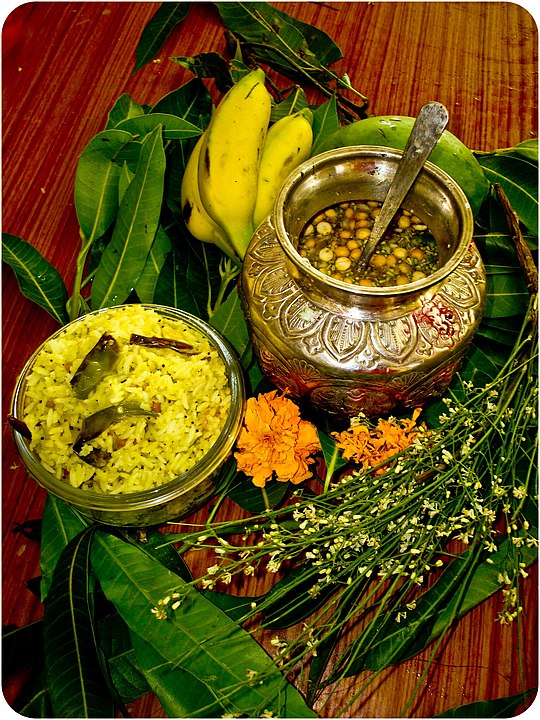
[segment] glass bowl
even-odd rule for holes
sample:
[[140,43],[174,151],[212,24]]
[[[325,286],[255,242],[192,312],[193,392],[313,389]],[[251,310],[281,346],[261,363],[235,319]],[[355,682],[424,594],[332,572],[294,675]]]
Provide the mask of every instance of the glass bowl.
[[[157,525],[187,516],[207,502],[215,493],[218,472],[232,455],[232,450],[242,424],[245,404],[245,389],[241,367],[229,345],[214,328],[197,317],[183,311],[158,305],[143,304],[139,305],[125,305],[92,312],[73,321],[56,332],[38,348],[25,365],[17,381],[12,400],[13,435],[16,446],[29,475],[47,491],[66,502],[91,519],[108,525],[138,527]],[[59,477],[50,468],[46,468],[36,451],[32,449],[30,439],[21,432],[21,421],[24,427],[24,409],[27,405],[28,380],[42,352],[66,332],[77,331],[102,312],[121,313],[126,308],[147,309],[155,312],[165,322],[180,322],[190,331],[206,339],[209,348],[215,350],[224,367],[230,394],[230,405],[221,429],[217,428],[212,443],[202,456],[191,467],[159,485],[150,489],[113,493],[78,487]],[[172,350],[168,349],[161,357],[161,361]]]

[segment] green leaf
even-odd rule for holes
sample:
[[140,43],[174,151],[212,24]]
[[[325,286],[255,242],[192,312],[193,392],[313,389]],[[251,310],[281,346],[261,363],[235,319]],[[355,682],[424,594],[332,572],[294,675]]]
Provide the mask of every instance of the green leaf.
[[305,108],[310,107],[304,90],[299,86],[295,86],[284,100],[273,106],[271,112],[271,123],[275,122],[281,118],[287,116]]
[[208,320],[212,299],[213,290],[220,286],[219,265],[223,255],[214,245],[202,243],[187,236],[183,228],[178,228],[178,235],[182,245],[177,241],[168,255],[158,279],[154,297],[154,302],[179,308],[192,313],[203,319]]
[[509,347],[513,347],[518,337],[522,318],[515,316],[491,319],[485,318],[477,331],[477,335],[486,339],[501,343]]
[[226,592],[220,592],[208,590],[202,590],[202,595],[226,613],[229,617],[237,622],[241,622],[248,614],[252,614],[252,603],[257,602],[260,598],[257,596],[236,596]]
[[[92,564],[107,597],[113,603],[132,631],[142,636],[173,667],[181,668],[203,682],[218,704],[226,703],[227,709],[258,717],[265,709],[280,717],[315,717],[314,713],[307,707],[299,694],[286,681],[268,656],[251,636],[233,622],[194,588],[134,546],[100,530],[96,534],[92,550]],[[166,596],[170,596],[174,591],[180,594],[180,606],[165,620],[157,619],[151,611]],[[250,683],[248,679],[251,670],[259,674],[256,682]]]
[[68,297],[67,290],[59,273],[31,244],[17,236],[6,233],[2,233],[2,260],[8,264],[14,272],[20,289],[23,295],[46,311],[62,325],[68,322],[69,318],[66,308]]
[[161,98],[152,108],[151,114],[162,114],[175,116],[181,118],[198,127],[206,127],[210,118],[212,110],[212,101],[210,93],[202,81],[198,78],[194,78],[178,88]]
[[264,488],[265,494],[257,487],[244,475],[239,475],[240,481],[229,491],[228,495],[232,501],[242,508],[253,514],[257,514],[265,511],[267,501],[270,508],[276,507],[283,500],[290,490],[290,484],[276,481],[270,483]]
[[[496,552],[490,554],[489,558],[491,562],[482,562],[478,564],[469,582],[458,612],[457,618],[460,618],[475,607],[479,605],[501,589],[500,574],[508,569],[508,565],[515,552],[515,548],[511,540],[505,539],[498,543],[498,548]],[[435,639],[446,629],[453,618],[451,603],[442,608],[434,625],[430,640]],[[526,568],[537,561],[537,550],[533,547],[522,546],[519,550],[520,560]],[[447,582],[447,577],[456,572],[457,565],[460,561],[459,557],[448,566],[438,582]],[[431,591],[427,591],[427,598]]]
[[130,133],[119,130],[106,130],[95,136],[84,149],[79,158],[76,172],[74,194],[75,207],[79,224],[86,239],[93,240],[102,236],[116,218],[118,210],[118,186],[121,166],[117,161],[120,152],[134,141]]
[[[276,9],[266,2],[249,3],[219,2],[215,4],[227,29],[241,36],[250,46],[250,52],[261,61],[304,82],[309,81],[310,73],[318,79],[327,80],[333,77],[328,71],[323,63],[331,62],[342,57],[342,53],[330,37],[313,27],[295,20],[289,15]],[[308,30],[312,48],[304,34]]]
[[166,2],[161,4],[157,11],[152,17],[143,30],[136,49],[136,58],[135,67],[133,73],[135,73],[154,58],[160,50],[171,32],[176,25],[182,22],[188,13],[191,3],[186,2],[174,3]]
[[485,309],[485,317],[490,318],[497,318],[521,315],[525,312],[529,301],[529,294],[522,275],[519,271],[514,273],[510,273],[506,272],[494,273],[487,276],[486,304]]
[[516,156],[524,158],[531,162],[538,163],[539,156],[538,151],[538,138],[532,138],[510,147],[497,149],[492,153],[483,153],[478,150],[477,154],[479,156],[487,154],[505,155]]
[[45,601],[43,622],[44,646],[50,694],[54,717],[114,717],[114,708],[100,666],[95,644],[89,592],[90,570],[90,551],[94,527],[84,530],[69,543],[62,554],[54,573],[52,585]]
[[138,116],[125,119],[117,124],[116,130],[128,132],[135,136],[144,136],[160,129],[163,133],[164,139],[171,139],[184,140],[197,137],[203,132],[204,128],[177,116],[165,113],[152,113]]
[[329,435],[319,430],[318,429],[319,441],[320,441],[326,468],[329,473],[332,474],[347,464],[340,451],[335,440]]
[[280,629],[290,627],[308,617],[317,609],[325,605],[336,591],[336,585],[331,583],[322,588],[315,598],[310,595],[309,590],[321,580],[316,567],[303,565],[293,568],[276,583],[272,587],[266,595],[262,603],[258,603],[260,611],[265,615],[265,627]]
[[478,701],[463,705],[446,711],[433,717],[440,718],[506,718],[513,717],[517,714],[520,707],[532,694],[536,692],[536,687],[527,691],[508,697],[484,701]]
[[538,164],[539,157],[538,142],[538,138],[531,138],[533,139],[526,140],[520,143],[513,147],[513,151],[518,155]]
[[[490,562],[475,562],[471,551],[467,551],[448,564],[441,575],[431,588],[421,595],[414,610],[408,611],[406,619],[401,622],[384,620],[380,628],[378,623],[371,629],[372,641],[358,662],[352,665],[348,674],[354,674],[363,669],[379,670],[408,659],[448,631],[450,627],[468,612],[482,603],[501,588],[500,573],[506,571],[511,555],[515,550],[511,540],[506,539],[499,543],[498,550],[489,556]],[[526,567],[536,561],[536,549],[523,547],[520,551],[520,560]]]
[[155,290],[158,280],[161,271],[172,246],[169,238],[164,229],[160,226],[157,231],[143,268],[134,289],[142,303],[153,303]]
[[161,130],[159,126],[145,138],[141,151],[141,155],[135,176],[124,194],[110,243],[106,247],[94,277],[91,297],[93,309],[119,304],[125,301],[135,286],[145,265],[148,254],[158,227],[164,188],[165,158]]
[[470,380],[480,387],[485,385],[493,379],[506,362],[508,355],[506,348],[502,348],[498,345],[484,341],[482,337],[478,336],[473,344],[469,349],[466,356],[466,360],[460,371],[459,375],[462,380]]
[[147,681],[159,700],[168,717],[176,718],[209,717],[223,717],[225,713],[225,707],[218,702],[209,685],[192,673],[182,667],[176,667],[162,657],[153,646],[137,633],[132,631],[131,635],[134,648]]
[[186,288],[185,277],[185,269],[186,255],[173,246],[166,258],[158,277],[154,293],[154,303],[182,309],[193,314],[198,315],[199,309],[192,296]]
[[46,499],[42,517],[42,535],[40,559],[41,575],[41,597],[43,601],[49,590],[55,568],[62,553],[69,542],[90,524],[89,520],[83,518],[66,503],[53,495],[49,494]]
[[333,95],[330,99],[316,108],[313,114],[313,131],[314,139],[311,154],[312,157],[317,154],[321,146],[330,135],[337,131],[340,125],[337,109],[336,95]]
[[101,651],[106,660],[112,682],[123,702],[132,702],[151,690],[141,669],[133,647],[129,630],[126,624],[118,614],[105,616],[97,625],[98,638]]
[[221,54],[214,52],[208,52],[199,54],[193,57],[185,56],[172,57],[171,60],[192,72],[196,78],[215,78],[216,86],[220,92],[224,93],[234,84],[226,61]]
[[167,540],[167,536],[158,529],[146,529],[144,539],[135,539],[132,533],[126,533],[126,537],[140,549],[158,561],[166,568],[180,577],[187,582],[193,581],[193,577],[191,571],[182,558],[180,554]]
[[117,100],[111,110],[109,111],[106,129],[114,129],[118,123],[126,119],[139,116],[145,114],[146,110],[145,107],[134,101],[128,93],[123,93]]
[[242,309],[237,287],[235,287],[229,294],[227,298],[219,307],[210,319],[210,324],[223,335],[240,357],[244,354],[250,342],[246,320]]
[[524,158],[507,156],[501,154],[494,153],[478,156],[478,160],[490,182],[499,184],[506,194],[510,203],[522,222],[532,234],[538,235],[538,172],[537,165]]

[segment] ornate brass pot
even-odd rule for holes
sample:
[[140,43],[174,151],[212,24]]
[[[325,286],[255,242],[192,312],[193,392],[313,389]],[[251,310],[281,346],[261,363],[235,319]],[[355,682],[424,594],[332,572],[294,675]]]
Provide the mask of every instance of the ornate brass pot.
[[286,181],[277,198],[272,214],[258,228],[245,256],[241,281],[241,297],[253,345],[263,373],[281,390],[335,419],[351,418],[362,412],[371,417],[423,405],[427,400],[445,391],[480,323],[485,303],[485,269],[473,239],[473,216],[465,194],[447,174],[428,162],[406,198],[405,205],[414,209],[437,240],[440,260],[438,269],[427,278],[397,287],[361,287],[336,280],[315,269],[295,250],[296,241],[305,223],[317,212],[336,203],[360,199],[383,200],[402,152],[370,145],[330,150],[303,163]]

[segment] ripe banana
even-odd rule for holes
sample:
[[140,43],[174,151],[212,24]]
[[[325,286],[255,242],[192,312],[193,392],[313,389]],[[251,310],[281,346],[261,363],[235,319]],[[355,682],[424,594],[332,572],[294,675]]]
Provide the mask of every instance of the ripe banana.
[[206,212],[200,197],[198,182],[198,170],[200,151],[204,138],[204,132],[199,138],[191,153],[185,168],[181,186],[181,209],[183,218],[189,231],[194,237],[203,242],[213,243],[229,256],[235,260],[236,254],[225,233]]
[[313,140],[312,122],[313,118],[312,112],[306,108],[292,115],[288,115],[277,120],[268,130],[260,165],[257,190],[257,198],[253,218],[255,228],[271,212],[275,199],[284,181],[291,171],[310,156]]
[[257,181],[261,156],[270,120],[271,98],[264,84],[266,74],[260,69],[256,69],[242,77],[226,94],[216,108],[205,133],[200,152],[198,171],[200,197],[208,214],[226,233],[239,258],[243,259],[254,231],[253,216],[257,194]]

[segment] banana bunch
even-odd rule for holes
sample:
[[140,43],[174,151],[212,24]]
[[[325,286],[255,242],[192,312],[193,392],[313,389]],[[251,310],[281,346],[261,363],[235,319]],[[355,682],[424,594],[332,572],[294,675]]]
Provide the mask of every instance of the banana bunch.
[[193,236],[202,241],[213,243],[236,262],[243,260],[249,243],[257,226],[271,210],[276,195],[284,179],[293,168],[309,156],[312,143],[311,112],[307,110],[282,118],[270,126],[271,98],[265,86],[265,74],[260,68],[245,75],[227,92],[215,110],[208,126],[195,145],[184,172],[181,190],[181,209],[187,228]]
[[313,140],[312,122],[313,116],[312,112],[306,108],[294,114],[285,116],[278,120],[269,128],[261,159],[257,188],[257,196],[253,215],[253,219],[255,228],[266,218],[271,211],[278,192],[289,173],[310,156]]

